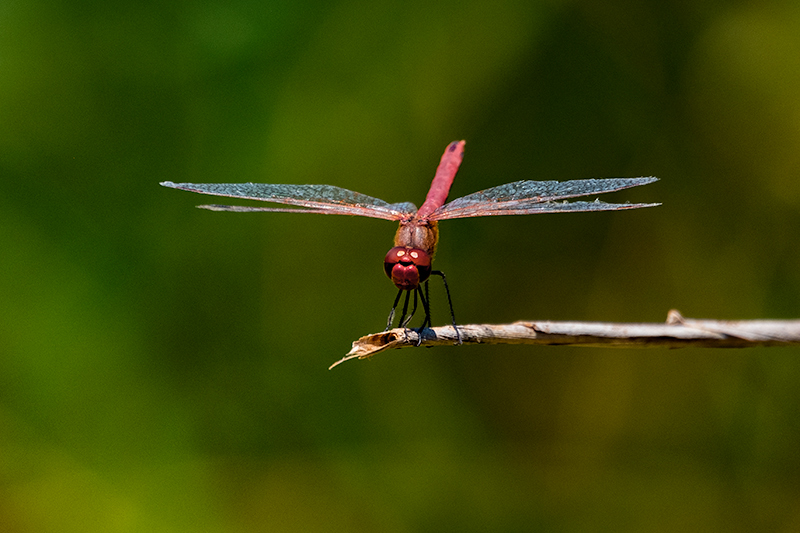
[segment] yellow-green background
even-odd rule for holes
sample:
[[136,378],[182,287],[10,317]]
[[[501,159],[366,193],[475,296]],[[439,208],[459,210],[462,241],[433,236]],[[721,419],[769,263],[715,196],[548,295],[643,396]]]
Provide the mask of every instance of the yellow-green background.
[[[447,273],[460,323],[503,323],[520,319],[662,321],[670,308],[705,319],[800,317],[800,7],[796,1],[551,1],[435,2],[312,1],[110,2],[4,0],[0,8],[0,531],[11,533],[45,532],[522,531],[797,531],[800,527],[800,357],[798,349],[698,350],[615,350],[498,346],[405,350],[327,370],[358,336],[381,330],[395,291],[381,270],[395,224],[373,219],[305,215],[212,213],[193,208],[209,198],[158,187],[158,181],[328,183],[396,202],[421,203],[442,150],[450,140],[467,139],[466,156],[450,198],[513,180],[657,175],[661,182],[608,197],[608,201],[663,201],[661,208],[630,212],[471,219],[444,222],[436,266]],[[441,286],[433,284],[434,324],[447,323]]]

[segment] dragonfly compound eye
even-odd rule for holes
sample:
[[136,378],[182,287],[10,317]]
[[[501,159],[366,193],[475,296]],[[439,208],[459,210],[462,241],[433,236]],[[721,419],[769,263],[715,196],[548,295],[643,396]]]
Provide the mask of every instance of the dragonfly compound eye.
[[387,275],[399,289],[408,290],[412,290],[416,288],[423,282],[429,278],[431,271],[431,257],[424,251],[419,249],[403,247],[398,246],[391,249],[387,254],[384,261],[384,269]]

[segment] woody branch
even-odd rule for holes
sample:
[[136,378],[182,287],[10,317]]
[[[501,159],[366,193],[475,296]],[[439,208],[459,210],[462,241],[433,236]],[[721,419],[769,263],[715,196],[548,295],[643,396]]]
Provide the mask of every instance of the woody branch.
[[[709,348],[736,348],[766,346],[800,346],[800,320],[740,320],[736,321],[684,318],[677,311],[671,310],[665,323],[627,323],[524,321],[500,325],[486,324],[457,326],[464,344],[521,344],[599,347],[649,347],[672,348],[696,347]],[[350,359],[362,359],[390,349],[417,346],[453,345],[456,341],[456,335],[452,326],[425,329],[421,332],[411,329],[397,329],[365,336],[354,342],[351,351],[342,359],[333,364],[330,368]]]

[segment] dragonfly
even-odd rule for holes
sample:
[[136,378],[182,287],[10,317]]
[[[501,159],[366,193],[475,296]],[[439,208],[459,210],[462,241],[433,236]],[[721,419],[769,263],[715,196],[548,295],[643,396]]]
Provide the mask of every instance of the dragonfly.
[[[442,278],[450,309],[450,316],[456,335],[457,343],[461,343],[446,277],[442,271],[432,269],[432,262],[439,236],[438,221],[470,217],[626,210],[657,206],[659,203],[633,203],[615,204],[598,201],[569,201],[574,198],[617,191],[658,181],[655,177],[588,179],[565,181],[542,181],[522,180],[486,189],[446,202],[449,191],[463,159],[465,140],[450,142],[441,158],[425,200],[419,209],[411,202],[393,203],[339,187],[328,185],[309,185],[246,183],[210,183],[206,184],[161,182],[162,186],[208,195],[269,202],[294,207],[272,207],[225,205],[201,205],[197,207],[214,211],[241,212],[280,212],[362,216],[400,222],[392,247],[384,258],[384,270],[398,291],[388,318],[386,330],[391,329],[401,297],[406,294],[398,326],[406,329],[417,309],[419,299],[426,314],[419,332],[432,325],[428,281],[432,275]],[[415,297],[409,314],[409,302],[412,292]]]

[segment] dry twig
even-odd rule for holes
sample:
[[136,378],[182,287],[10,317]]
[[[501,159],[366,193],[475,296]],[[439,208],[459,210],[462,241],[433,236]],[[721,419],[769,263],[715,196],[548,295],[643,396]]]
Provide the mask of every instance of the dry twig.
[[[457,326],[464,344],[523,344],[607,347],[653,347],[672,348],[693,347],[716,348],[735,348],[765,346],[800,346],[800,320],[747,320],[733,321],[683,318],[678,311],[671,310],[665,323],[629,323],[522,321],[511,324],[497,325],[484,324]],[[420,333],[415,330],[398,328],[388,331],[365,336],[354,342],[351,351],[342,359],[333,364],[330,368],[354,358],[363,359],[385,350],[413,346],[431,346],[453,344],[457,341],[453,326],[427,328]]]

